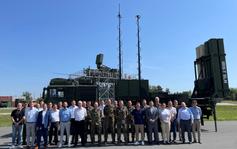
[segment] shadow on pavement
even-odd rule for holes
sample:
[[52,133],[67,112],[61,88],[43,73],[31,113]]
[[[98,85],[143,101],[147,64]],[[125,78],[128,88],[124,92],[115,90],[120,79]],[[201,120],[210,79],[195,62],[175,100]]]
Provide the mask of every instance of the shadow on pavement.
[[8,133],[10,134],[5,134],[0,137],[2,138],[11,138],[12,137],[12,133]]

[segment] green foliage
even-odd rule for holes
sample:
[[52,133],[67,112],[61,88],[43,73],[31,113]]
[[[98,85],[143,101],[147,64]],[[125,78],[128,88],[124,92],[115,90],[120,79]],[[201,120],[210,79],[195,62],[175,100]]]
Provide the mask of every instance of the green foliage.
[[159,85],[155,86],[153,85],[149,87],[150,92],[153,93],[158,93],[163,92],[163,88]]
[[191,97],[192,93],[192,91],[190,90],[188,91],[184,91],[181,93],[187,96],[187,97]]
[[232,100],[237,100],[237,88],[230,88],[230,90],[229,95]]
[[44,101],[41,97],[39,97],[37,98],[36,99],[37,102]]
[[169,88],[166,88],[165,91],[166,92],[169,94],[170,94],[170,92]]
[[226,103],[235,104],[237,105],[237,100],[223,100],[222,103]]
[[32,94],[30,92],[26,91],[22,93],[22,96],[25,97],[27,103],[28,102],[31,100],[32,100]]

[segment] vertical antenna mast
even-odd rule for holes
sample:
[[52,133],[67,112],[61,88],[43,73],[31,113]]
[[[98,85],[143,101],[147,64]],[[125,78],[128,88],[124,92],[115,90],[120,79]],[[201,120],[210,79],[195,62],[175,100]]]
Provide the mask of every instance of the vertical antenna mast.
[[120,7],[120,3],[119,5],[119,13],[118,14],[119,24],[118,28],[119,32],[119,80],[123,79],[122,78],[122,58],[121,43],[121,20]]
[[136,16],[137,20],[137,40],[138,38],[137,42],[138,54],[138,73],[139,87],[139,99],[141,102],[141,67],[140,58],[141,60],[140,52],[141,48],[140,47],[140,24],[139,26],[140,15],[138,15]]

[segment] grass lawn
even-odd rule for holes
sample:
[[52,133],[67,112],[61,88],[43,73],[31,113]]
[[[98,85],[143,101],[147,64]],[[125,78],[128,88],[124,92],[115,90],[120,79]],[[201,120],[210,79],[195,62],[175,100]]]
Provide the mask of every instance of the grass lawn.
[[[0,108],[0,127],[11,126],[12,122],[11,124],[11,120],[10,113],[11,113],[13,109],[5,108]],[[9,114],[6,114],[7,113]]]
[[[228,121],[237,120],[237,106],[230,106],[220,105],[222,106],[218,106],[216,107],[217,115],[217,120],[220,121]],[[209,120],[213,120],[213,116],[212,118],[211,116]]]
[[0,127],[12,126],[10,125],[12,124],[11,121],[10,115],[0,115]]

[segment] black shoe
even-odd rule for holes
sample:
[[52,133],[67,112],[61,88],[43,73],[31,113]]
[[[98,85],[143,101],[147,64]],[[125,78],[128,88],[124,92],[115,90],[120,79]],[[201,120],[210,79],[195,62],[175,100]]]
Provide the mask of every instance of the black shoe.
[[182,141],[182,144],[185,144],[185,141]]
[[196,139],[195,141],[194,139],[193,143],[197,143]]
[[198,141],[199,144],[202,144],[201,141]]
[[191,140],[190,142],[189,140],[189,144],[192,144]]
[[[135,139],[132,139],[132,143],[134,143]],[[128,140],[128,142],[129,142],[129,141]]]
[[[119,145],[123,142],[120,140],[119,140],[117,141],[117,145]],[[112,141],[112,143],[113,143],[113,142]]]
[[64,145],[68,145],[68,142],[65,142]]

